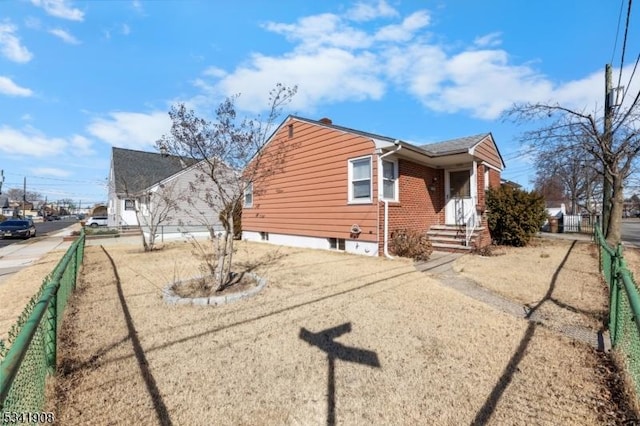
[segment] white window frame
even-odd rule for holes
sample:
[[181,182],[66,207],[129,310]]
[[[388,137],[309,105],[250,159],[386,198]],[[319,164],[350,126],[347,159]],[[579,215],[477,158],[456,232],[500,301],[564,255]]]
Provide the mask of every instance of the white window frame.
[[[372,156],[367,156],[359,157],[348,159],[348,204],[371,204],[373,201],[373,167]],[[369,160],[370,169],[369,182],[369,186],[370,190],[368,198],[361,198],[355,199],[353,195],[353,163],[362,160]]]
[[[253,182],[248,182],[244,190],[243,199],[243,203],[245,208],[249,208],[253,207],[253,200],[254,196],[253,189]],[[247,202],[247,195],[250,195],[251,199],[251,200],[248,204]]]
[[[393,202],[398,202],[399,198],[399,178],[398,159],[379,159],[378,170],[379,170],[378,189],[380,195],[380,199]],[[386,162],[393,163],[394,167],[394,198],[388,198],[384,196],[384,172],[383,163]]]
[[483,178],[484,180],[484,190],[488,190],[490,187],[490,169],[485,164],[483,172],[484,176]]

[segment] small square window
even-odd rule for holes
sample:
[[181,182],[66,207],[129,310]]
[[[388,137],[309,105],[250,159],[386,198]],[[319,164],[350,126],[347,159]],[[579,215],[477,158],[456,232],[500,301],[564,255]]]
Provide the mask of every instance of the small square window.
[[124,203],[125,210],[135,210],[135,201],[130,199],[126,199],[125,198]]

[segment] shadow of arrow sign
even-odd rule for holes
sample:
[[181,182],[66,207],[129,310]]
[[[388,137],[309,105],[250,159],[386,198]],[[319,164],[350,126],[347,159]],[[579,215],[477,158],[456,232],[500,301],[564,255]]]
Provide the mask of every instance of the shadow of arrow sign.
[[299,338],[309,344],[318,348],[327,354],[328,359],[327,412],[327,425],[331,426],[335,425],[336,420],[335,415],[335,360],[338,359],[345,361],[361,364],[373,367],[380,368],[380,363],[377,354],[373,351],[346,346],[333,340],[347,333],[351,332],[351,323],[347,323],[315,333],[311,332],[304,328],[300,328]]

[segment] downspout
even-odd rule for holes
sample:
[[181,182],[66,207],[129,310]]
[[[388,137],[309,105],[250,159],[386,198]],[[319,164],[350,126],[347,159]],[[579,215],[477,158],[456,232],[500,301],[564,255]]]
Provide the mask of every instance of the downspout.
[[[393,257],[389,254],[388,249],[388,201],[383,199],[382,195],[382,191],[380,191],[380,186],[381,167],[378,168],[378,191],[379,201],[382,201],[384,204],[384,236],[383,251],[386,258],[393,259]],[[379,166],[382,166],[381,160],[385,157],[392,154],[397,153],[402,147],[399,140],[395,140],[393,145],[396,145],[396,149],[388,152],[379,156]]]

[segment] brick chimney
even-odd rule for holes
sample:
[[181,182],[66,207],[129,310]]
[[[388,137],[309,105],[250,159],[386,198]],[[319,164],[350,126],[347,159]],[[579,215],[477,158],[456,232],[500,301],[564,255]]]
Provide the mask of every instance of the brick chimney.
[[332,120],[330,118],[324,117],[319,120],[322,123],[331,125],[332,124]]

